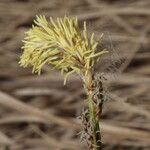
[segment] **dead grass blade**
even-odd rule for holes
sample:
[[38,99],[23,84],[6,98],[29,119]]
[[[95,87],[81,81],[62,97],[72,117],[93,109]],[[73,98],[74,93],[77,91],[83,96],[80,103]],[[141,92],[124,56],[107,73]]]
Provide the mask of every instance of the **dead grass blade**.
[[[69,129],[80,130],[80,125],[76,122],[70,119],[66,119],[58,117],[59,116],[55,116],[52,114],[46,114],[46,113],[42,111],[37,108],[35,108],[32,106],[30,106],[12,97],[2,92],[0,92],[0,104],[2,105],[18,111],[22,113],[28,114],[32,116],[36,117],[35,120],[37,121],[41,121],[44,123],[50,124],[55,123]],[[144,131],[139,131],[135,129],[131,129],[123,127],[117,127],[113,125],[109,125],[105,123],[101,123],[102,130],[106,133],[107,133],[119,136],[123,138],[124,139],[138,139],[145,140],[150,139],[150,134]],[[34,119],[29,118],[28,117],[28,121],[30,120],[34,121]]]
[[22,113],[29,114],[35,116],[36,116],[47,119],[50,123],[55,123],[68,128],[73,129],[74,127],[74,123],[70,123],[69,120],[70,119],[66,119],[55,116],[54,115],[45,113],[40,110],[39,109],[32,106],[30,106],[14,98],[13,97],[6,94],[2,92],[0,92],[0,104],[10,108],[18,111]]
[[0,145],[6,145],[4,146],[10,145],[14,143],[15,142],[8,137],[2,132],[0,130]]

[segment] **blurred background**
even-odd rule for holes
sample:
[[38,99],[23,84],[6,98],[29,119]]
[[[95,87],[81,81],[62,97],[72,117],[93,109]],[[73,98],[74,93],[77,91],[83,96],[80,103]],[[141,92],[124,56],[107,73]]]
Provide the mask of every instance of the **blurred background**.
[[44,66],[41,76],[31,74],[32,68],[24,69],[18,66],[19,57],[22,53],[21,47],[24,36],[24,32],[30,28],[36,15],[40,14],[53,17],[74,16],[78,16],[79,22],[82,28],[83,21],[87,21],[88,28],[89,32],[94,32],[98,39],[103,32],[105,36],[104,44],[110,51],[113,50],[116,54],[110,59],[105,59],[104,62],[100,62],[97,72],[101,72],[101,69],[109,66],[116,59],[115,55],[127,59],[123,64],[122,62],[112,74],[116,77],[108,79],[108,85],[111,92],[111,100],[106,101],[101,122],[102,136],[105,150],[150,150],[150,57],[150,0],[0,0],[0,150],[86,150],[87,148],[84,143],[81,145],[78,133],[80,132],[80,121],[76,118],[80,115],[82,107],[85,105],[85,101],[86,96],[79,77],[74,76],[69,79],[66,86],[63,85],[63,79],[59,72],[52,70],[48,66]]

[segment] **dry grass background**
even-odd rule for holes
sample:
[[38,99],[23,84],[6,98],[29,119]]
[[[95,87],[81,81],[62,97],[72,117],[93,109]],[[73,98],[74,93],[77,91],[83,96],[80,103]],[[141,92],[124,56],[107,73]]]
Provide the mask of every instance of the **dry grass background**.
[[[20,48],[22,44],[21,40],[23,39],[25,31],[30,27],[36,14],[42,14],[54,17],[68,15],[77,15],[81,23],[86,20],[88,24],[90,32],[94,31],[98,38],[102,32],[112,38],[105,38],[105,42],[110,49],[112,44],[118,49],[121,57],[127,56],[126,62],[121,67],[122,74],[117,74],[117,78],[112,78],[108,83],[111,88],[113,94],[111,96],[113,100],[107,101],[105,105],[101,124],[103,135],[103,140],[106,150],[150,150],[150,71],[150,0],[0,0],[0,150],[66,150],[87,149],[79,141],[77,134],[80,130],[79,122],[76,118],[80,113],[81,109],[84,104],[85,94],[82,87],[81,81],[76,77],[72,77],[69,81],[67,86],[63,87],[63,78],[56,72],[50,70],[48,66],[44,67],[42,76],[32,75],[30,69],[21,69],[18,64],[19,57],[22,52]],[[101,66],[98,71],[100,72]]]

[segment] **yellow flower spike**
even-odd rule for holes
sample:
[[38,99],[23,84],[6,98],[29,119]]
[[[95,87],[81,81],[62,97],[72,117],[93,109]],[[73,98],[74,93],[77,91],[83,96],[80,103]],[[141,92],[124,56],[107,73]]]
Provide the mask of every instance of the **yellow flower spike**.
[[86,72],[94,66],[100,56],[108,52],[104,50],[97,52],[97,46],[98,42],[94,40],[94,34],[91,35],[91,38],[89,38],[86,26],[86,22],[84,22],[84,28],[82,32],[79,29],[77,17],[71,17],[57,18],[55,21],[51,16],[49,20],[44,16],[36,16],[36,20],[34,20],[34,24],[30,30],[26,32],[26,36],[23,42],[24,44],[22,48],[24,50],[23,54],[20,58],[20,65],[24,67],[33,66],[33,72],[40,74],[42,68],[45,64],[49,64],[57,69],[61,71],[65,78],[65,83],[67,78],[71,74],[75,72],[81,75],[85,75]]

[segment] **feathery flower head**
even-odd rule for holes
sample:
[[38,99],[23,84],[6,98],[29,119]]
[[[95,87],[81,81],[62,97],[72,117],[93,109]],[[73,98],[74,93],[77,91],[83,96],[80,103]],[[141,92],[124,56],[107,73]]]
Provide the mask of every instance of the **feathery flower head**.
[[22,47],[24,50],[23,54],[21,57],[19,64],[24,67],[31,66],[33,67],[33,72],[41,74],[40,73],[42,68],[44,64],[49,64],[61,71],[61,72],[65,77],[66,80],[67,76],[75,72],[81,75],[87,76],[86,75],[87,73],[93,66],[98,60],[100,56],[108,52],[109,51],[103,50],[97,53],[97,48],[98,42],[94,40],[94,35],[93,33],[89,39],[88,34],[86,27],[86,22],[84,22],[84,27],[83,31],[80,31],[79,29],[77,17],[71,17],[73,18],[66,17],[62,18],[58,18],[54,20],[50,17],[49,21],[43,16],[37,16],[36,20],[34,21],[35,25],[33,25],[31,29],[26,33],[26,36],[23,42],[24,42],[24,46]]

